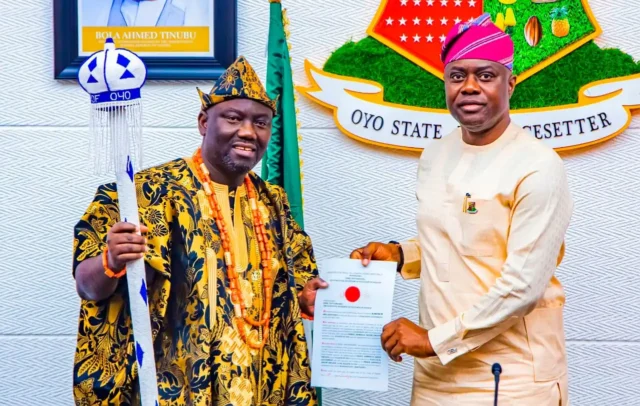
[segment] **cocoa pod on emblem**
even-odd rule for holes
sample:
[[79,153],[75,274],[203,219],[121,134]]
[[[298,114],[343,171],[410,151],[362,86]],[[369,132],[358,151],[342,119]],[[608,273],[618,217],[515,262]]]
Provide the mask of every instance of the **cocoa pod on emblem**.
[[525,31],[525,38],[527,42],[530,46],[535,47],[540,42],[542,35],[542,27],[539,20],[536,16],[531,16],[527,22],[524,29]]

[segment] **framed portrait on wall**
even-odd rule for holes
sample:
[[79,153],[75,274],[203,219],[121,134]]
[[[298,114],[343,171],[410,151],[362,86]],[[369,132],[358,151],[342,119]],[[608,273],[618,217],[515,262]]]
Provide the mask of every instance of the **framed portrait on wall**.
[[137,54],[146,62],[149,80],[202,80],[217,79],[237,56],[237,0],[54,0],[54,41],[55,55],[54,78],[59,79],[75,79],[79,68],[88,56],[103,49],[105,40],[110,37],[118,48],[125,48]]

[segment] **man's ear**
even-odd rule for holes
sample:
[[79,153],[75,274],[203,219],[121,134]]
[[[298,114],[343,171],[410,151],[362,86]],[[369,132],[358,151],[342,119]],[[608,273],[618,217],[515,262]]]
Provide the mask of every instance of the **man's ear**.
[[509,98],[511,98],[515,90],[515,89],[517,82],[517,76],[516,76],[512,74],[509,79]]
[[208,114],[204,111],[201,110],[198,116],[198,128],[200,133],[203,137],[206,135],[208,123]]

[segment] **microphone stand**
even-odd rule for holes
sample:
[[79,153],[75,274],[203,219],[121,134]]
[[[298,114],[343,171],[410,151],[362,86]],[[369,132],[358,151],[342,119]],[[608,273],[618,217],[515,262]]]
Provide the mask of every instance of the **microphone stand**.
[[494,406],[498,406],[498,391],[499,385],[500,375],[502,371],[501,365],[498,363],[494,363],[492,366],[492,372],[494,376],[495,381],[494,402]]

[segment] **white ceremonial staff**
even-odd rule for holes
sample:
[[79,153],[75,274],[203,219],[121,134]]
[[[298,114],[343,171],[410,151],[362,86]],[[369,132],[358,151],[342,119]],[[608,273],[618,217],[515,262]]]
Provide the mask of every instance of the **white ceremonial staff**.
[[[139,218],[134,173],[141,168],[142,150],[142,118],[141,89],[145,82],[147,73],[144,62],[134,53],[125,49],[117,49],[112,39],[108,38],[105,43],[104,50],[91,55],[81,67],[78,74],[78,80],[83,89],[90,94],[91,100],[90,130],[92,134],[92,155],[95,165],[95,174],[116,174],[119,213],[122,221],[139,226]],[[149,310],[144,258],[127,263],[126,279],[128,287],[129,303],[133,328],[141,403],[142,406],[158,406],[158,392],[151,326]]]

